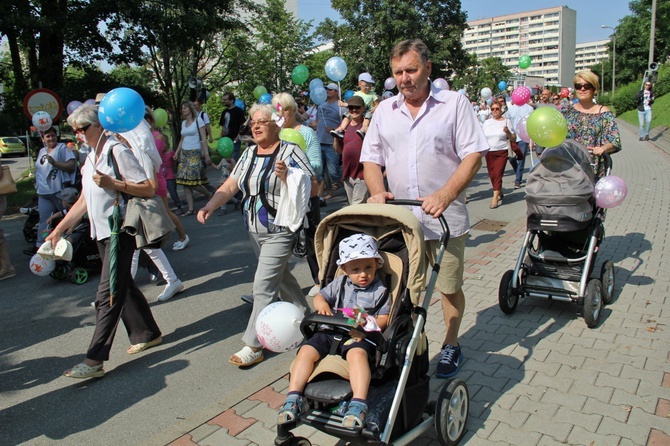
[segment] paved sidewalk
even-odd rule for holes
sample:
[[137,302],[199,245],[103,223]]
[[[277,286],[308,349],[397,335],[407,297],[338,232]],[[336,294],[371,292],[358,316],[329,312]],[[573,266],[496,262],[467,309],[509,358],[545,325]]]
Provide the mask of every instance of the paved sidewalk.
[[[525,230],[525,203],[515,202],[518,217],[483,248],[471,248],[466,266],[465,292],[468,304],[461,329],[460,341],[466,358],[458,376],[467,382],[470,394],[470,416],[467,433],[461,445],[670,445],[670,396],[669,337],[670,315],[663,309],[670,292],[670,241],[669,236],[670,142],[660,138],[652,143],[637,142],[636,128],[621,122],[623,151],[614,156],[614,173],[626,180],[629,189],[627,201],[608,212],[605,239],[601,246],[595,271],[600,271],[600,264],[607,259],[614,261],[616,274],[615,301],[603,311],[600,325],[594,329],[587,328],[576,307],[565,303],[528,299],[521,301],[515,314],[506,317],[497,306],[498,286],[503,272],[514,267]],[[277,379],[231,407],[222,407],[219,415],[191,430],[169,440],[175,446],[272,445],[274,439],[277,410],[283,402],[288,382],[286,374]],[[432,356],[438,352],[444,331],[439,300],[434,298],[430,308],[426,327]],[[337,439],[302,425],[294,433],[306,437],[315,445],[337,445]],[[431,433],[412,444],[438,446],[435,435]],[[431,379],[434,400],[445,380]],[[437,362],[431,361],[431,375]]]

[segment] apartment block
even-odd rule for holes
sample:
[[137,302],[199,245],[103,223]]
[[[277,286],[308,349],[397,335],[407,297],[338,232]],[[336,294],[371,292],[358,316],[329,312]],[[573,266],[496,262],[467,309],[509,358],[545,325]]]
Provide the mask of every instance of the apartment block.
[[575,71],[579,71],[587,69],[593,65],[602,63],[604,61],[605,64],[610,64],[608,56],[608,50],[607,46],[611,40],[598,40],[600,41],[589,42],[578,44],[576,45],[575,60]]
[[[516,74],[521,75],[543,77],[548,85],[569,85],[575,72],[576,26],[576,11],[564,6],[555,7],[470,21],[462,39],[463,48],[470,53],[476,54],[479,60],[490,57],[497,57]],[[518,67],[518,60],[521,55],[529,55],[533,61],[528,69],[523,70]]]

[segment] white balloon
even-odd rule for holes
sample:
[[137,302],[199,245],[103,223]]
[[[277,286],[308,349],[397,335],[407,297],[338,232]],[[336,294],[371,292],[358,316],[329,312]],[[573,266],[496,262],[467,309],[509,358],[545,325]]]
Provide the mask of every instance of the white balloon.
[[51,128],[52,124],[52,119],[49,113],[45,111],[38,111],[32,115],[32,121],[33,125],[38,130],[43,132]]
[[482,89],[480,93],[481,97],[486,100],[492,97],[492,91],[490,88],[486,87]]
[[54,270],[56,265],[54,260],[48,260],[44,259],[41,255],[35,254],[31,259],[29,265],[31,272],[39,276],[46,276],[50,274]]
[[269,305],[262,310],[257,319],[255,327],[257,337],[264,348],[274,352],[285,352],[293,349],[299,346],[303,340],[303,336],[300,330],[300,324],[305,314],[296,306],[287,302],[276,302]]

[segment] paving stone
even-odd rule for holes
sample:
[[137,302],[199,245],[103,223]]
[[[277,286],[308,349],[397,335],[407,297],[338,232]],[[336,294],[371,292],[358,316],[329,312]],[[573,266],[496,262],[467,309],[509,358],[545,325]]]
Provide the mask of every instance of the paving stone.
[[232,436],[227,433],[225,429],[219,429],[213,433],[209,436],[199,442],[199,446],[245,446],[259,444],[254,441],[249,440],[251,439]]
[[590,432],[579,426],[574,426],[567,440],[567,443],[573,445],[614,446],[619,446],[620,444],[621,437],[614,435],[601,435]]
[[578,410],[576,411],[565,406],[560,406],[555,418],[558,421],[575,426],[581,426],[587,431],[595,433],[603,417],[598,414],[589,414],[589,415],[582,413]]
[[616,377],[604,372],[598,374],[596,381],[596,385],[609,387],[623,389],[631,393],[635,393],[639,385],[640,379],[628,378],[627,379]]
[[543,395],[541,402],[559,405],[560,409],[567,408],[579,414],[587,399],[587,397],[583,395],[570,392],[570,393],[563,392],[553,388],[549,388]]
[[616,420],[605,415],[596,433],[603,435],[616,435],[623,438],[628,439],[639,445],[646,443],[649,431],[649,428],[645,426],[634,426]]
[[541,437],[541,434],[524,430],[514,428],[504,423],[499,423],[489,437],[489,439],[495,442],[500,442],[500,444],[508,444],[519,445],[521,444],[530,446],[538,443]]
[[[210,435],[216,431],[216,430],[221,429],[221,426],[217,425],[203,424],[189,433],[194,443],[198,443],[202,440]],[[173,445],[176,446],[182,446],[180,445]]]

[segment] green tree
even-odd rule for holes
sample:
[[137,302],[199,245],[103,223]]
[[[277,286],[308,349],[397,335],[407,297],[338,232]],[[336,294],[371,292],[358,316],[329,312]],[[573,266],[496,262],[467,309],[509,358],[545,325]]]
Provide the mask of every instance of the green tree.
[[161,92],[167,109],[171,116],[172,135],[176,139],[179,133],[180,104],[190,96],[189,77],[194,76],[205,82],[218,66],[227,62],[221,49],[226,43],[225,34],[240,36],[239,31],[247,28],[241,17],[257,8],[250,0],[190,0],[186,2],[179,0],[144,1],[130,0],[117,0],[119,13],[108,24],[108,37],[121,50],[110,59],[116,63],[134,63],[148,68],[154,73],[154,89]]
[[459,72],[467,66],[467,54],[463,51],[460,38],[466,26],[466,15],[461,9],[461,0],[332,0],[332,7],[340,13],[344,23],[338,24],[328,18],[317,27],[317,35],[334,43],[334,53],[344,58],[348,66],[348,83],[356,85],[358,74],[364,71],[370,72],[380,85],[390,75],[389,54],[394,45],[400,41],[411,38],[420,38],[429,48],[433,65],[432,76],[448,78],[455,72]]
[[[648,66],[648,61],[650,41],[651,19],[651,10],[652,0],[634,0],[629,2],[629,8],[632,14],[621,19],[615,30],[616,45],[616,84],[623,84],[641,78]],[[670,55],[670,23],[667,19],[670,15],[670,0],[658,0],[657,3],[654,54],[656,61],[665,61]],[[609,55],[611,60],[613,47],[612,42],[609,42]]]
[[297,86],[292,82],[291,73],[295,66],[305,63],[306,53],[313,47],[312,38],[309,32],[311,23],[296,18],[293,14],[286,11],[284,0],[267,0],[267,5],[258,15],[251,20],[251,25],[255,31],[252,37],[252,44],[254,48],[247,56],[248,66],[240,79],[240,90],[245,97],[249,98],[255,87],[259,85],[265,86],[268,92],[275,93],[284,91],[295,93],[306,86]]
[[500,93],[497,87],[498,83],[502,80],[507,81],[512,75],[508,67],[505,66],[500,58],[494,57],[489,57],[478,62],[475,54],[468,54],[469,66],[464,70],[462,75],[453,79],[451,86],[452,90],[465,89],[469,98],[473,100],[479,99],[481,90],[486,87],[490,88],[494,94]]

